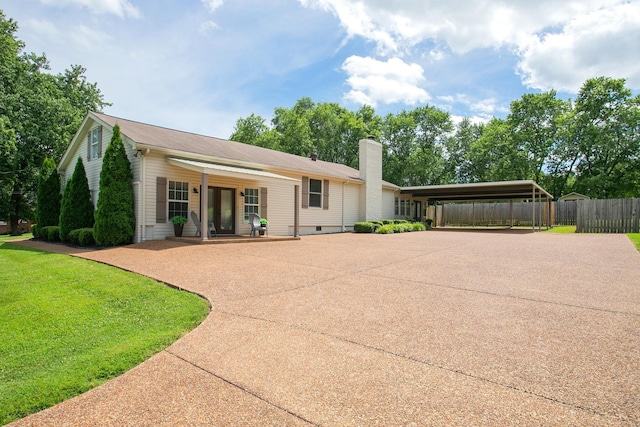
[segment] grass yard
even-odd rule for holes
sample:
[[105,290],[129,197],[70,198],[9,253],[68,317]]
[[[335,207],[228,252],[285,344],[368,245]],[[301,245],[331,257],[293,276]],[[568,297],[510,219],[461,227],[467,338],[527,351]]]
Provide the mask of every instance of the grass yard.
[[0,329],[0,425],[41,410],[81,393],[125,372],[166,347],[199,324],[209,312],[208,303],[198,296],[170,288],[151,279],[108,266],[70,256],[37,251],[7,241],[3,237],[0,241],[0,317],[2,325]]
[[19,236],[11,236],[7,234],[0,235],[0,242],[10,241],[14,240],[18,240],[29,239],[33,237],[33,233],[26,233]]
[[551,229],[544,231],[549,233],[564,234],[571,234],[575,233],[576,230],[576,226],[554,226]]
[[632,241],[638,250],[640,251],[640,233],[627,233],[628,238]]

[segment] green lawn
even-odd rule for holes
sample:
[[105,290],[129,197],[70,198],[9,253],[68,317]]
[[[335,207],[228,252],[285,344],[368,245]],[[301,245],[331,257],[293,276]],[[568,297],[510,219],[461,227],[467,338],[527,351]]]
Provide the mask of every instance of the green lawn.
[[627,233],[627,235],[629,238],[634,244],[639,251],[640,251],[640,233]]
[[147,278],[105,265],[64,255],[42,252],[0,240],[0,421],[1,425],[51,406],[81,393],[125,372],[166,347],[200,323],[209,312],[208,303],[198,296],[173,289]]
[[571,234],[575,233],[576,229],[576,226],[555,226],[551,229],[544,231],[549,233],[566,234]]
[[0,235],[0,242],[10,241],[14,240],[18,240],[29,239],[33,237],[33,234],[29,233],[28,233],[17,236],[11,236],[7,234]]

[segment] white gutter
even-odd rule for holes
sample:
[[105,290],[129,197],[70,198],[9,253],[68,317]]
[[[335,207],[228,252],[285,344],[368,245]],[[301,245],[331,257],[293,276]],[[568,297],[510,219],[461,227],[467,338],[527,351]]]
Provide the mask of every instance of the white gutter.
[[341,221],[342,225],[342,232],[346,232],[345,219],[345,185],[351,182],[349,181],[351,180],[347,180],[343,182],[342,195],[342,217]]

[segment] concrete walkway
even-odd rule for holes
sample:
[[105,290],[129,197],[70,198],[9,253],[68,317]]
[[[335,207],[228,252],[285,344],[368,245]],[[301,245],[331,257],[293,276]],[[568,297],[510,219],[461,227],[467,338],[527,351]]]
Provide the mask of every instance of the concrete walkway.
[[135,271],[208,297],[214,308],[203,324],[164,351],[120,377],[69,401],[16,422],[14,426],[307,425],[471,425],[592,426],[640,424],[640,254],[624,235],[567,235],[431,231],[393,235],[346,234],[303,237],[300,241],[254,244],[192,246],[162,241],[76,254]]

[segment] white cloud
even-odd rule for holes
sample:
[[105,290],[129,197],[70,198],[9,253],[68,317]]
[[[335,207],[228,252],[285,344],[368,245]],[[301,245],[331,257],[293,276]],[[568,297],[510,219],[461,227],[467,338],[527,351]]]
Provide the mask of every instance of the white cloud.
[[544,90],[555,89],[576,93],[586,79],[602,75],[618,78],[627,78],[628,87],[640,88],[640,52],[637,47],[640,36],[640,6],[636,3],[627,3],[612,8],[598,10],[591,13],[575,17],[559,33],[540,36],[533,36],[521,52],[521,60],[518,65],[518,70],[525,85]]
[[200,26],[199,30],[201,34],[205,34],[205,35],[213,33],[215,31],[220,29],[219,25],[213,21],[204,21]]
[[93,13],[104,14],[113,14],[123,18],[128,17],[135,18],[139,18],[141,15],[138,9],[128,0],[40,0],[41,3],[50,6],[55,6],[61,8],[67,7],[69,5],[75,5],[85,7],[92,11]]
[[500,104],[498,100],[493,97],[489,98],[477,99],[471,97],[465,94],[457,94],[453,95],[439,96],[437,99],[443,103],[440,107],[448,111],[452,110],[453,106],[457,104],[462,106],[472,113],[471,120],[477,123],[489,121],[492,117],[496,116],[500,113],[504,114],[509,112],[509,108]]
[[375,106],[379,103],[390,104],[399,102],[411,105],[426,102],[430,99],[429,94],[419,86],[425,81],[423,68],[417,64],[408,64],[397,58],[392,58],[385,62],[368,57],[354,56],[347,58],[341,67],[348,74],[347,83],[352,89],[344,95],[345,99],[354,103]]
[[640,38],[640,0],[546,0],[530,1],[452,0],[444,2],[440,0],[297,0],[304,6],[326,11],[337,17],[348,37],[359,37],[376,44],[376,55],[386,57],[408,57],[414,54],[414,50],[423,46],[431,50],[420,55],[432,62],[442,62],[446,57],[442,48],[430,49],[430,43],[446,47],[453,55],[462,55],[474,50],[505,47],[520,56],[519,73],[527,85],[538,88],[554,88],[573,91],[588,77],[599,75],[626,77],[630,86],[640,88],[640,52],[637,48],[637,42]]
[[224,4],[224,0],[201,0],[202,4],[207,8],[207,10],[211,13],[215,12],[216,9],[220,7]]

